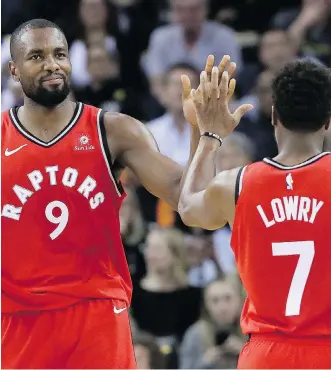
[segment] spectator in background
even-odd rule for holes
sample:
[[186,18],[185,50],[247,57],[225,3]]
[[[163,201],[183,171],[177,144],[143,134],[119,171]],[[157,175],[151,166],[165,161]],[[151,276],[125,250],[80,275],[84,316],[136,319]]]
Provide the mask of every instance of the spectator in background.
[[69,51],[72,64],[72,82],[74,87],[82,87],[91,83],[91,77],[87,69],[88,61],[88,47],[97,44],[103,46],[109,53],[114,54],[117,52],[116,41],[111,28],[115,26],[111,24],[108,4],[106,0],[80,0],[79,7],[80,35],[72,44]]
[[133,335],[133,341],[135,356],[137,364],[138,369],[165,369],[165,360],[156,342],[154,337],[146,333],[138,333],[135,335]]
[[[273,29],[267,31],[262,35],[258,52],[259,63],[255,64],[249,64],[245,65],[238,78],[238,88],[239,86],[241,96],[250,93],[252,88],[256,85],[256,82],[259,75],[264,69],[268,69],[276,73],[279,70],[287,63],[295,59],[298,55],[298,49],[297,47],[286,30],[278,29]],[[254,115],[253,110],[250,114]]]
[[[193,89],[197,87],[199,83],[199,73],[192,65],[185,63],[178,63],[171,66],[167,71],[162,81],[162,100],[167,112],[160,117],[147,123],[147,126],[153,135],[161,153],[169,157],[180,164],[184,167],[186,164],[190,154],[190,128],[189,124],[184,117],[181,96],[182,92],[181,79],[182,74],[188,75],[191,81]],[[182,224],[180,217],[171,207],[151,194],[143,187],[139,187],[137,191],[142,208],[143,216],[150,222],[156,222],[163,226],[181,226]]]
[[[257,107],[255,107],[256,112],[254,116],[247,117],[242,119],[237,129],[237,131],[241,132],[247,135],[255,145],[256,149],[254,160],[259,161],[266,157],[273,157],[277,155],[278,151],[274,135],[274,129],[271,123],[272,99],[272,94],[271,87],[274,76],[273,72],[269,70],[264,70],[258,77],[256,88],[255,87],[256,96],[249,100],[255,100],[259,102]],[[244,101],[248,101],[248,99],[242,98],[240,105]]]
[[155,228],[150,231],[147,238],[145,250],[145,257],[147,269],[146,276],[134,288],[132,302],[132,313],[139,329],[154,335],[163,353],[168,355],[167,360],[172,366],[176,366],[176,348],[187,328],[195,322],[199,315],[201,295],[201,289],[189,286],[187,273],[188,269],[185,246],[183,236],[181,232],[175,229],[167,229]]
[[312,56],[316,57],[326,65],[330,65],[331,61],[331,0],[302,0],[301,8],[284,9],[275,15],[271,23],[273,27],[283,28],[288,30],[297,47],[301,47],[302,52],[304,56]]
[[117,43],[117,49],[119,53],[119,60],[121,68],[121,75],[124,85],[134,90],[139,94],[144,93],[148,90],[148,84],[144,75],[140,67],[140,58],[142,53],[147,47],[150,34],[160,23],[160,17],[159,10],[162,0],[108,0],[112,4],[115,21],[117,25],[116,39]]
[[205,233],[197,234],[189,233],[191,234],[185,234],[184,240],[185,242],[187,259],[189,267],[188,276],[189,282],[191,286],[201,287],[205,287],[209,283],[217,279],[221,274],[220,268],[216,262],[214,256],[210,256],[209,249],[211,243],[211,250],[213,253],[214,249],[212,242],[211,236]]
[[187,330],[182,343],[180,353],[180,368],[185,369],[204,369],[236,368],[238,356],[244,344],[243,339],[238,335],[239,331],[238,327],[241,305],[241,301],[239,291],[234,285],[223,279],[214,281],[207,286],[204,291],[204,298],[202,311],[200,319]]
[[141,250],[141,246],[146,236],[146,225],[141,213],[138,201],[134,189],[130,188],[126,188],[127,197],[123,201],[120,211],[120,227],[122,240],[128,263],[132,280],[135,282],[139,281],[146,273],[145,261]]
[[89,73],[91,80],[88,86],[75,89],[75,95],[77,100],[95,106],[99,107],[109,112],[118,112],[130,115],[139,120],[143,119],[143,113],[141,109],[141,105],[137,96],[130,88],[125,88],[120,78],[120,67],[116,57],[108,52],[104,46],[96,44],[88,48],[87,53],[87,72]]
[[[255,157],[256,149],[252,140],[248,138],[245,134],[238,132],[233,132],[224,140],[223,144],[219,150],[219,153],[217,161],[217,172],[224,170],[231,170],[231,169],[244,166],[252,162]],[[230,245],[231,239],[231,230],[228,225],[213,232],[213,244],[215,251],[214,251],[217,262],[221,269],[226,275],[233,274],[237,271],[233,252]]]
[[11,78],[7,80],[6,87],[2,92],[1,101],[1,110],[2,112],[7,110],[15,106],[22,106],[23,104],[23,91],[20,83],[15,81]]
[[147,126],[153,135],[159,147],[161,153],[167,156],[183,166],[185,166],[189,157],[190,151],[190,128],[189,124],[184,117],[181,96],[182,92],[181,75],[186,74],[191,79],[193,89],[197,87],[199,83],[199,72],[191,65],[187,63],[178,63],[171,66],[167,71],[164,76],[162,88],[162,101],[166,109],[166,113],[162,116],[149,122]]
[[208,9],[207,0],[171,0],[171,4],[173,13],[173,23],[169,25],[157,28],[151,35],[149,46],[147,53],[143,62],[145,71],[150,80],[150,85],[153,93],[157,96],[161,95],[162,78],[169,67],[173,64],[180,61],[185,61],[191,63],[199,70],[204,69],[205,58],[209,54],[214,54],[216,61],[221,59],[225,54],[231,55],[231,59],[237,63],[237,69],[240,70],[242,64],[240,48],[234,34],[233,30],[225,26],[206,20]]

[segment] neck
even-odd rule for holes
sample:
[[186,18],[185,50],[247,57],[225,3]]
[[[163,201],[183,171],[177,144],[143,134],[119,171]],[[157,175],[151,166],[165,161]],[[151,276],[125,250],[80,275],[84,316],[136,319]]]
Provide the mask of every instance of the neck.
[[298,163],[302,162],[322,152],[323,144],[323,138],[319,131],[314,134],[302,134],[287,132],[281,139],[279,145],[279,153],[275,159],[285,165],[294,165]]
[[23,107],[18,112],[19,119],[24,127],[35,136],[45,141],[50,141],[68,124],[73,115],[75,108],[75,103],[71,102],[68,97],[61,103],[54,107],[48,108],[38,105],[29,98],[25,97]]
[[187,44],[191,45],[195,43],[196,43],[199,38],[201,29],[203,27],[198,27],[200,28],[192,29],[184,29],[184,37]]
[[173,121],[177,129],[181,132],[183,132],[185,129],[187,123],[184,116],[182,112],[178,112],[180,113],[172,113]]
[[37,104],[29,98],[25,97],[24,102],[23,108],[19,111],[20,115],[24,121],[29,122],[34,126],[39,126],[44,128],[51,127],[56,123],[64,119],[68,116],[68,111],[71,118],[74,108],[74,103],[67,98],[63,102],[59,104],[54,107],[49,108],[41,106]]
[[149,270],[144,280],[148,283],[146,284],[152,288],[154,287],[160,290],[171,290],[175,288],[176,288],[176,284],[170,271],[157,271]]

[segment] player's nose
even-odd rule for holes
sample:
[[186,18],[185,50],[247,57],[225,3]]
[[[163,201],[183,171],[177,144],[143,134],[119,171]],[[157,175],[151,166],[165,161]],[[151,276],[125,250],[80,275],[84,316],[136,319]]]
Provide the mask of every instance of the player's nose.
[[60,67],[56,61],[53,57],[49,57],[45,59],[44,66],[44,70],[50,71],[53,72],[57,71],[61,68]]

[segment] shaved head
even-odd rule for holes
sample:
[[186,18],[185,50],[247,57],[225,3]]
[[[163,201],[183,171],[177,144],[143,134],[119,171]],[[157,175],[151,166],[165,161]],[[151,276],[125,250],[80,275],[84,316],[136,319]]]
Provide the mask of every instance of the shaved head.
[[55,24],[43,19],[35,19],[22,24],[16,29],[11,37],[10,46],[12,59],[9,63],[9,70],[13,79],[21,84],[25,97],[44,107],[51,108],[63,102],[68,96],[70,90],[71,76],[71,66],[67,42],[62,30]]
[[65,36],[61,28],[54,23],[45,19],[34,19],[24,23],[15,29],[11,36],[10,41],[10,51],[12,60],[15,61],[17,60],[19,50],[23,48],[22,41],[22,37],[24,33],[29,30],[48,28],[53,28],[58,30],[62,34],[64,39],[66,40]]

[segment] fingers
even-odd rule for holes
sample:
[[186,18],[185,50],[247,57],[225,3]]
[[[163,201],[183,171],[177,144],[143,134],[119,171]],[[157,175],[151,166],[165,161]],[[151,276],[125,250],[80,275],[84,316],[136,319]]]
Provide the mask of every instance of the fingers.
[[227,101],[227,97],[229,88],[229,76],[227,71],[224,71],[222,75],[219,89],[220,93],[220,99],[225,100]]
[[219,75],[222,76],[222,74],[225,70],[227,66],[230,61],[230,56],[228,55],[224,55],[218,67],[219,71]]
[[207,85],[208,79],[206,71],[202,71],[200,75],[200,88],[202,96],[202,98],[203,102],[207,103],[208,102],[209,94],[208,87]]
[[233,114],[234,119],[237,125],[238,125],[241,119],[244,115],[246,113],[254,108],[254,106],[250,104],[244,104],[237,108],[235,112]]
[[228,102],[231,99],[234,93],[236,85],[236,80],[233,78],[232,78],[229,83],[227,96]]
[[230,80],[233,75],[236,69],[236,64],[235,62],[231,62],[228,68],[228,69],[229,78]]
[[214,66],[214,55],[209,55],[207,58],[206,64],[205,67],[205,71],[209,77],[211,75],[213,66]]
[[191,86],[191,82],[188,76],[187,75],[183,75],[181,76],[182,86],[182,95],[184,100],[188,99],[191,93],[192,88]]
[[218,87],[219,71],[217,67],[213,67],[212,69],[211,82],[211,99],[215,101],[218,99]]

